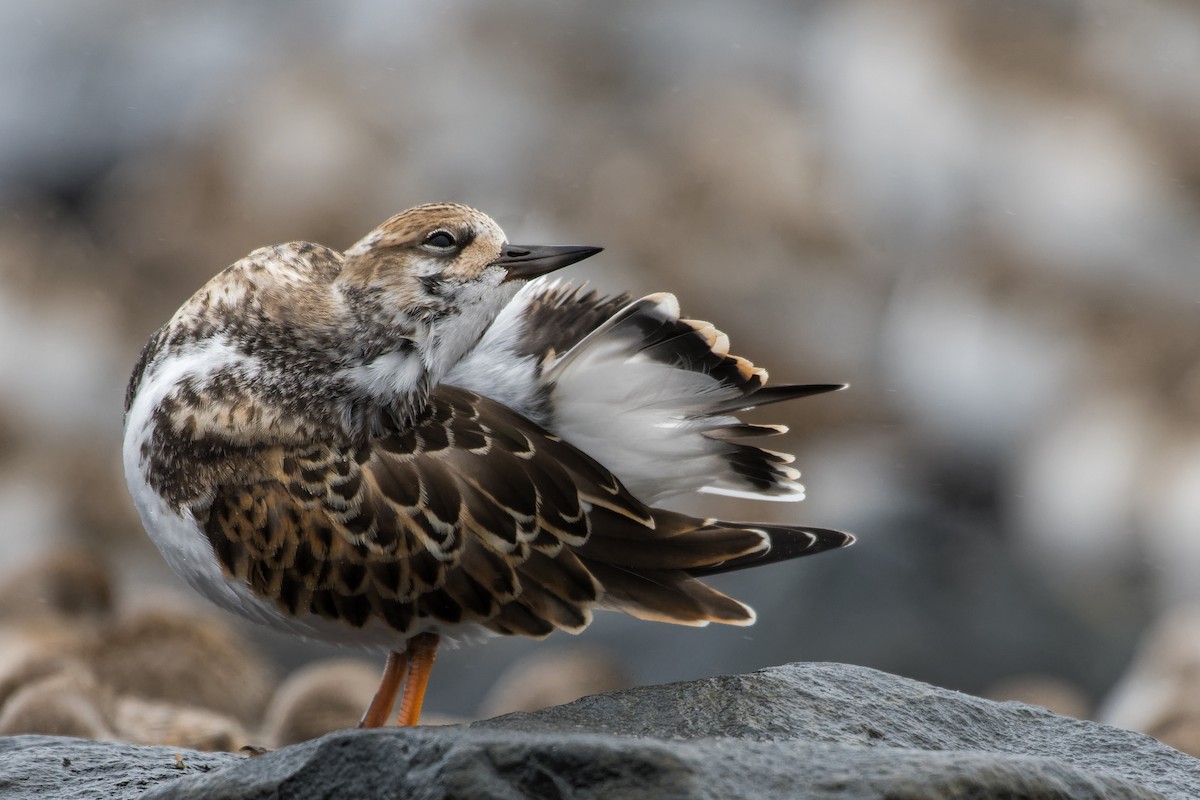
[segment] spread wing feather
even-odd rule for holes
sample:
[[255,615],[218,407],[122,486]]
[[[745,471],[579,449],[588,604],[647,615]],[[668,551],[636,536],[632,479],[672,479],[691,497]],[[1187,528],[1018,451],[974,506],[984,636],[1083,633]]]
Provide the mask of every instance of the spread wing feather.
[[609,298],[594,291],[553,280],[539,280],[526,286],[501,314],[475,349],[453,368],[446,381],[500,400],[561,436],[611,469],[634,494],[652,506],[670,496],[697,491],[784,501],[803,499],[798,471],[781,465],[771,452],[737,440],[785,432],[785,426],[745,424],[735,416],[742,410],[843,388],[832,384],[766,386],[767,373],[746,359],[730,353],[728,337],[709,322],[682,317],[677,299],[663,292],[634,300],[625,295]]

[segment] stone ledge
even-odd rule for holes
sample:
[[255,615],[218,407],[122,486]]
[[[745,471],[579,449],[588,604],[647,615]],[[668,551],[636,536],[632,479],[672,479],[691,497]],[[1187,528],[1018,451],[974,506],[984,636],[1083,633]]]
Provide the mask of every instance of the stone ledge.
[[311,798],[334,796],[712,798],[958,798],[1200,798],[1200,762],[1141,734],[1058,716],[1032,706],[988,701],[868,669],[836,664],[791,664],[754,673],[607,693],[531,714],[513,714],[465,726],[343,731],[256,758],[49,737],[15,737],[0,741],[0,793],[6,797]]

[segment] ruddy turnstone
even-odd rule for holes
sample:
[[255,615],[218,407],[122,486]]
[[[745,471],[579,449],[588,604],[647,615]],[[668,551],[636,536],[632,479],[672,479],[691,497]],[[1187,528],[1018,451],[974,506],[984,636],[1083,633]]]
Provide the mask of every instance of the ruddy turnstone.
[[145,527],[171,567],[208,599],[249,619],[314,638],[371,645],[389,651],[381,685],[361,724],[383,725],[403,683],[399,724],[416,724],[439,638],[462,640],[492,634],[544,637],[558,628],[577,633],[589,625],[593,608],[616,609],[644,619],[691,625],[753,623],[752,609],[702,583],[701,577],[849,545],[851,535],[821,528],[735,523],[695,518],[654,506],[666,497],[694,490],[795,501],[804,495],[789,456],[736,441],[784,432],[782,426],[741,423],[740,410],[842,388],[836,385],[764,387],[766,372],[728,352],[728,338],[708,323],[681,318],[674,296],[608,297],[541,277],[600,252],[596,247],[511,245],[492,218],[459,204],[414,207],[386,221],[343,254],[318,244],[296,242],[258,249],[208,281],[150,338],[133,372],[126,398],[124,462],[128,485]]

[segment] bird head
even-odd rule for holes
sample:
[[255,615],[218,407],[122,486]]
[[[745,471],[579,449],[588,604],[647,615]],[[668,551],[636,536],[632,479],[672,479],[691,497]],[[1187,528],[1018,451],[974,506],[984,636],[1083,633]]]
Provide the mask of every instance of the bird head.
[[427,204],[407,210],[390,218],[346,251],[339,283],[351,291],[373,298],[382,306],[398,316],[426,320],[468,315],[486,328],[524,282],[599,253],[601,248],[577,246],[525,246],[509,244],[503,231],[490,217],[472,208],[455,204]]
[[[458,360],[471,350],[504,307],[525,282],[598,253],[601,248],[582,246],[530,246],[510,244],[498,224],[482,212],[458,204],[427,204],[394,215],[346,251],[337,283],[364,329],[403,337],[406,347],[419,357],[421,378],[426,385],[435,385]],[[391,383],[416,366],[397,356],[389,360],[397,370]]]

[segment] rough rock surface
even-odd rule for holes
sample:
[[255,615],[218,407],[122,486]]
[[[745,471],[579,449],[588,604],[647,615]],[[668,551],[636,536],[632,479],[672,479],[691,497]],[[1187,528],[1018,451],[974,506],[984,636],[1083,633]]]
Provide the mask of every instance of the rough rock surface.
[[121,743],[42,735],[0,736],[0,799],[48,798],[54,800],[121,800],[140,797],[150,789],[181,777],[227,766],[240,758],[228,753],[212,753],[157,746],[143,746]]
[[846,798],[1200,798],[1200,762],[1137,733],[1057,716],[1032,706],[983,700],[873,670],[834,664],[794,664],[749,674],[615,692],[530,714],[513,714],[463,727],[341,732],[252,759],[225,755],[173,750],[40,737],[0,739],[0,797],[303,798],[362,796],[517,798]]

